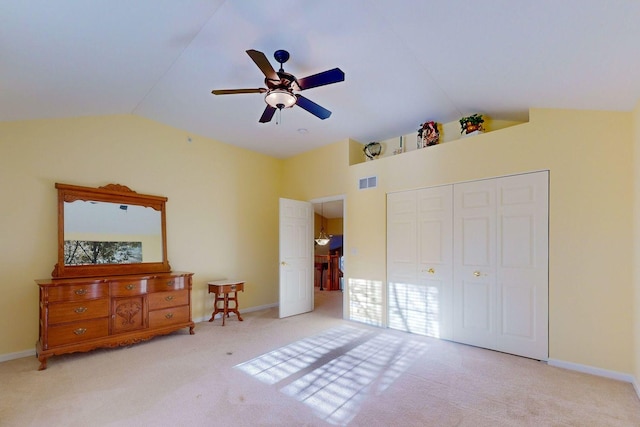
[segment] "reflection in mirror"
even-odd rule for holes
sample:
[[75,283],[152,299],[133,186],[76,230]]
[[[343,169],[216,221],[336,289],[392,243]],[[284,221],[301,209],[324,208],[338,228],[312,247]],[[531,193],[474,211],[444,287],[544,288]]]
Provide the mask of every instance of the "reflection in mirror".
[[72,202],[64,202],[64,265],[71,265],[148,263],[163,262],[162,233],[161,212],[152,208],[138,205],[76,200]]

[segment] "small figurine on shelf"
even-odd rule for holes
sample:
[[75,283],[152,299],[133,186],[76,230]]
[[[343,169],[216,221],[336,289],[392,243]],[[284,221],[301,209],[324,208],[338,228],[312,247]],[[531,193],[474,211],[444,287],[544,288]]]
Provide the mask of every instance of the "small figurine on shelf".
[[399,147],[394,150],[393,153],[395,155],[400,154],[404,152],[403,141],[403,136],[400,136],[399,139]]
[[417,148],[421,148],[438,144],[439,142],[439,136],[438,124],[433,121],[428,121],[420,125],[418,132]]

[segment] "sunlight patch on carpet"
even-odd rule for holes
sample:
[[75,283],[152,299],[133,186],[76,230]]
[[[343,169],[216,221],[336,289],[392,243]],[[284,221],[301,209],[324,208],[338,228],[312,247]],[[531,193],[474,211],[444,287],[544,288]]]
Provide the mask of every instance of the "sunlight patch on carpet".
[[369,394],[381,394],[417,359],[427,350],[427,344],[393,334],[374,332],[348,326],[341,326],[312,337],[309,337],[260,356],[234,367],[268,384],[274,385],[285,395],[292,397],[310,407],[318,417],[332,424],[343,425],[349,422],[357,414],[362,403]]

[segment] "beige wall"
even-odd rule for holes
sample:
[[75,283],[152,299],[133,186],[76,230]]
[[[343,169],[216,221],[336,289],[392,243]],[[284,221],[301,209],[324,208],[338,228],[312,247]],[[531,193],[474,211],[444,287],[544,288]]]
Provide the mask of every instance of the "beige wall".
[[[247,280],[247,290],[240,298],[245,308],[277,303],[278,197],[308,200],[345,194],[346,277],[385,282],[385,216],[387,192],[544,169],[550,170],[550,358],[639,376],[640,322],[632,313],[640,308],[640,285],[634,279],[634,224],[634,190],[640,183],[633,171],[640,169],[640,159],[634,163],[634,147],[640,146],[637,128],[640,112],[628,113],[552,110],[532,110],[529,123],[349,167],[350,159],[358,155],[354,141],[346,140],[282,161],[196,136],[190,144],[184,131],[133,116],[116,116],[0,123],[0,269],[3,273],[0,308],[0,355],[32,349],[37,336],[37,288],[32,279],[49,277],[56,260],[56,182],[93,186],[119,182],[141,193],[167,195],[168,247],[172,269],[194,271],[194,318],[205,317],[210,311],[210,297],[206,294],[205,281],[220,277],[241,277]],[[378,175],[379,188],[357,191],[358,177]]]
[[[450,141],[440,145],[349,167],[347,177],[337,173],[335,179],[324,177],[322,183],[303,188],[285,184],[284,189],[305,200],[336,194],[346,194],[345,249],[346,279],[365,279],[384,283],[386,279],[385,230],[386,193],[396,191],[545,169],[550,171],[550,358],[628,374],[633,372],[632,232],[633,186],[632,116],[628,113],[554,110],[531,110],[530,122],[481,135]],[[312,164],[313,152],[285,161],[284,183],[295,183]],[[357,190],[358,177],[378,175],[379,188]],[[352,150],[346,140],[341,147],[329,147],[339,156]]]
[[193,315],[195,319],[210,315],[212,297],[206,293],[206,280],[235,276],[247,280],[246,290],[240,297],[241,308],[276,304],[278,297],[278,198],[280,194],[282,161],[273,158],[192,135],[192,142],[187,142],[187,132],[144,119],[125,115],[6,123],[0,124],[0,192],[3,202],[0,206],[0,269],[4,278],[0,282],[0,355],[34,349],[38,331],[38,289],[33,279],[49,277],[56,261],[57,221],[55,182],[97,187],[110,183],[123,184],[140,193],[167,196],[167,223],[168,257],[173,270],[194,272]]

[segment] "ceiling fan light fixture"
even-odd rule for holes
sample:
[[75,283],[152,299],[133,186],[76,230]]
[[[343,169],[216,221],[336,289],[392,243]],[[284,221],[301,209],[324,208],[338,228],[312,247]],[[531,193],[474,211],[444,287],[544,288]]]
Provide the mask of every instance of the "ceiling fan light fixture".
[[297,99],[295,95],[291,92],[285,89],[272,89],[267,92],[265,96],[265,102],[269,105],[275,108],[280,109],[285,108],[289,108],[296,104]]

